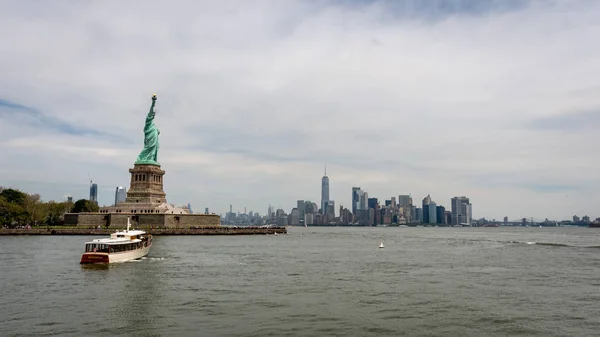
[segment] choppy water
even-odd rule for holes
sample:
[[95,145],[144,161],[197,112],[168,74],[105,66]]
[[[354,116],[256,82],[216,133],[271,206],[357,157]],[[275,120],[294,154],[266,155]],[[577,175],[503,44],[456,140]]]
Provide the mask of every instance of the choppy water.
[[[105,267],[83,267],[78,264],[84,242],[92,237],[63,236],[0,237],[0,335],[11,336],[49,335],[72,336],[95,335],[182,336],[526,336],[597,336],[600,326],[600,229],[575,228],[291,228],[288,235],[212,237],[202,236],[156,237],[149,258]],[[377,249],[381,239],[386,248]]]

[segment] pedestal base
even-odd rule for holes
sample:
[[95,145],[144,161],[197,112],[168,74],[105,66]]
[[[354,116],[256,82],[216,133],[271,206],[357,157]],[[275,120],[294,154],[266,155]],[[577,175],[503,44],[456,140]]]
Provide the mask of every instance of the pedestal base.
[[149,164],[135,164],[133,168],[128,170],[131,174],[130,188],[127,192],[126,203],[133,203],[154,204],[158,205],[166,202],[166,195],[163,189],[163,178],[165,171],[161,169],[159,165]]

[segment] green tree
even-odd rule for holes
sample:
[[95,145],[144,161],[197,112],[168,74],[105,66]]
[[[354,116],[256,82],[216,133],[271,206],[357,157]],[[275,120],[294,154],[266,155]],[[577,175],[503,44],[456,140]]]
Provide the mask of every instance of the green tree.
[[45,220],[45,216],[44,212],[45,210],[44,203],[42,203],[40,199],[41,199],[39,194],[26,194],[25,208],[29,217],[29,225],[35,225],[41,223]]
[[79,199],[74,203],[72,211],[73,213],[90,212],[97,212],[99,211],[99,207],[97,204],[86,199]]
[[53,201],[51,201],[47,203],[46,208],[46,223],[49,227],[50,226],[60,225],[61,220],[61,216],[64,214],[60,204]]
[[4,198],[7,202],[14,203],[19,205],[25,207],[27,198],[27,194],[24,193],[18,190],[10,188],[6,189],[4,189],[0,192],[0,196]]
[[26,224],[28,220],[28,215],[26,209],[22,206],[18,204],[13,202],[9,202],[4,196],[0,196],[0,225],[4,226],[13,227]]

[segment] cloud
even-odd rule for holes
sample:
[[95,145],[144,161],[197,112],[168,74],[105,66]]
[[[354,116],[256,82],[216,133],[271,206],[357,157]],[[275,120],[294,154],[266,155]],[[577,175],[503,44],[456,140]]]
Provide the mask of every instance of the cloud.
[[600,126],[600,110],[594,111],[585,111],[541,117],[536,119],[530,123],[530,127],[542,131],[561,131],[566,132],[588,130],[597,130]]
[[[451,196],[466,195],[472,199],[474,216],[507,217],[567,218],[578,212],[593,216],[600,197],[591,192],[600,184],[593,127],[600,104],[600,49],[594,41],[599,34],[600,3],[585,1],[319,1],[228,1],[180,1],[173,3],[150,1],[143,6],[98,1],[55,4],[15,2],[4,6],[0,18],[1,55],[0,72],[0,184],[14,184],[34,192],[37,183],[52,181],[57,188],[44,187],[44,199],[61,198],[67,185],[74,196],[87,197],[88,172],[101,186],[100,202],[110,204],[114,187],[129,182],[128,172],[143,144],[142,128],[152,92],[158,94],[156,123],[162,134],[159,160],[166,171],[165,186],[169,201],[224,213],[232,203],[235,210],[250,209],[264,213],[270,203],[289,211],[298,199],[318,201],[323,164],[327,164],[332,196],[337,205],[350,206],[351,186],[359,186],[381,200],[408,192],[418,201],[429,193],[436,202],[449,207]],[[566,201],[562,189],[573,187]]]
[[36,109],[12,102],[6,100],[0,99],[0,117],[22,117],[20,120],[26,123],[31,123],[38,127],[57,131],[61,133],[81,135],[87,134],[95,136],[101,136],[106,134],[98,130],[74,125],[52,116],[47,116],[41,113]]

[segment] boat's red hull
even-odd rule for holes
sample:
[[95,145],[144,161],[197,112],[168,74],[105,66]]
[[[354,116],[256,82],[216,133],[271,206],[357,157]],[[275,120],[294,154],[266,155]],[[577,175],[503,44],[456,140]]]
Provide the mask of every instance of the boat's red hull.
[[92,264],[105,263],[109,263],[109,257],[107,253],[84,253],[81,258],[80,264]]

